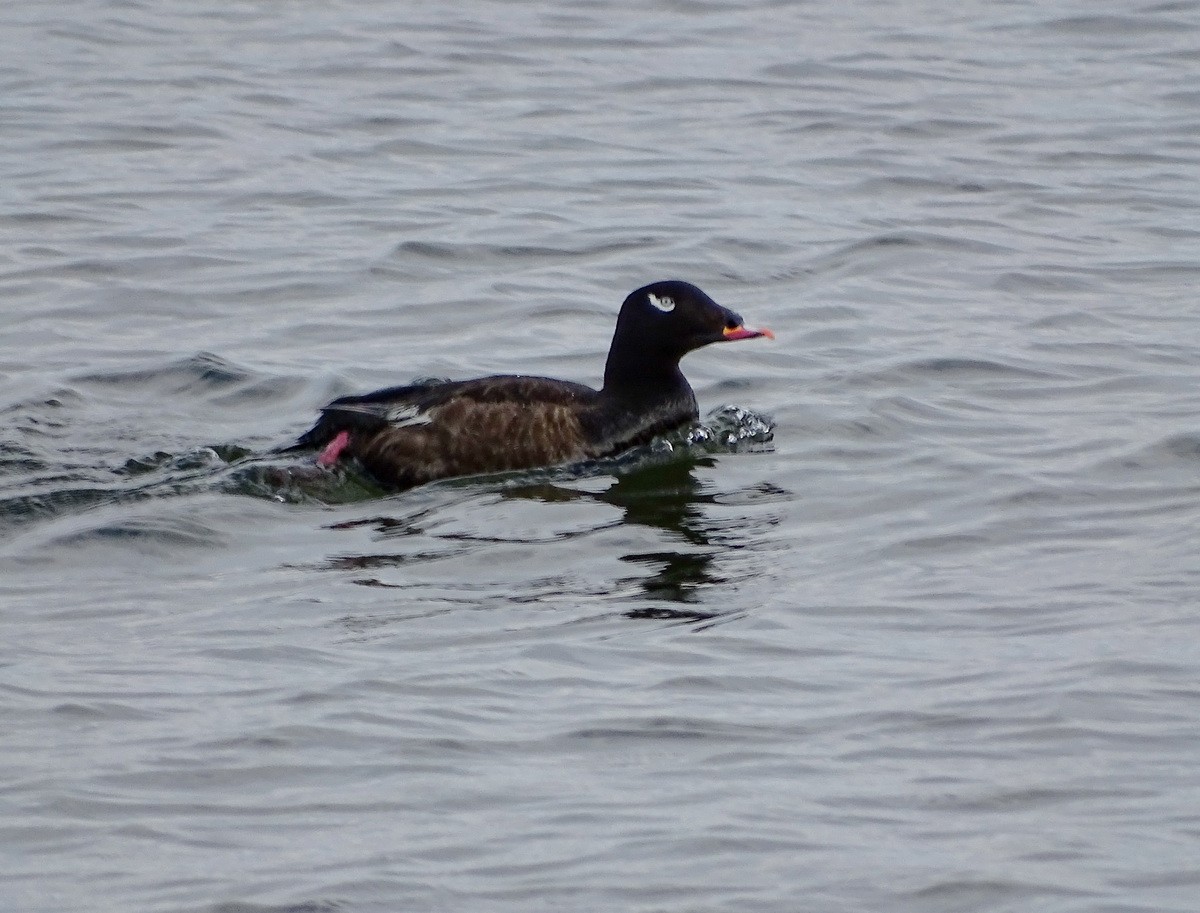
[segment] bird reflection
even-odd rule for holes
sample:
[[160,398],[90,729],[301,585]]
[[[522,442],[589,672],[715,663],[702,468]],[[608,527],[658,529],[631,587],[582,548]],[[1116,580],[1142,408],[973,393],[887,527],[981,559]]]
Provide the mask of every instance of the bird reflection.
[[610,504],[624,511],[624,522],[660,529],[670,534],[670,539],[683,542],[687,546],[621,555],[621,560],[652,570],[650,575],[639,580],[645,595],[660,605],[626,611],[626,617],[665,619],[693,622],[710,620],[722,613],[678,606],[699,602],[699,590],[725,581],[714,569],[714,552],[702,507],[715,501],[713,495],[705,492],[694,471],[697,467],[714,465],[712,457],[688,457],[658,462],[618,474],[610,488],[600,493],[586,493],[552,484],[541,484],[515,487],[505,491],[505,496],[549,500],[590,498]]
[[[730,617],[713,592],[731,579],[719,569],[731,551],[742,547],[751,528],[778,521],[759,512],[753,522],[749,516],[723,517],[709,508],[719,503],[728,507],[729,495],[697,477],[697,470],[714,466],[718,460],[712,456],[672,453],[668,457],[648,458],[643,452],[638,461],[610,468],[611,476],[580,474],[577,469],[563,470],[537,480],[507,480],[494,490],[501,498],[544,502],[602,502],[623,512],[616,525],[648,527],[656,531],[654,550],[625,553],[618,557],[637,571],[607,582],[609,591],[625,593],[632,586],[637,588],[637,606],[621,611],[627,618],[664,620],[690,625],[698,630]],[[325,566],[340,570],[369,571],[452,557],[456,552],[469,557],[482,541],[515,541],[505,533],[491,529],[438,532],[430,547],[366,554],[338,555]],[[429,542],[426,524],[437,515],[444,502],[414,499],[402,514],[374,515],[331,524],[334,529],[372,528],[383,541]],[[787,494],[767,482],[739,492],[741,498],[774,498]],[[410,581],[388,583],[372,575],[353,581],[366,586],[408,588]],[[589,491],[590,483],[579,486],[581,478],[599,481],[605,477],[612,481],[604,491]],[[445,485],[446,491],[469,490],[480,483],[471,480]],[[477,598],[475,588],[460,597],[468,602]],[[441,591],[440,603],[456,601]],[[536,543],[537,537],[516,540]]]

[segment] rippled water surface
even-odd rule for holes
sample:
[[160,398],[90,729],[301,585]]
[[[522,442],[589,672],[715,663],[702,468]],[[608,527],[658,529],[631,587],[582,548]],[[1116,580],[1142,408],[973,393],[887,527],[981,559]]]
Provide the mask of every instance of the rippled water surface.
[[[1022,2],[292,3],[95,1],[7,4],[0,13],[0,800],[0,898],[10,911],[832,911],[1193,911],[1200,891],[1200,390],[1200,88],[1200,3]],[[331,474],[275,455],[333,396],[423,377],[524,371],[597,384],[617,306],[633,287],[668,276],[688,279],[779,337],[700,351],[684,362],[707,417],[702,426],[603,465],[444,482],[390,497],[353,469]]]

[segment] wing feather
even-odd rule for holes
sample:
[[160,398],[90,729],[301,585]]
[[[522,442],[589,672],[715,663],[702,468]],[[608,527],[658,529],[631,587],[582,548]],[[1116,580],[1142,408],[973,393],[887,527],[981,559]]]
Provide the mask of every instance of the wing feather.
[[[464,381],[439,381],[386,388],[365,394],[341,397],[324,408],[318,422],[298,440],[293,449],[323,446],[341,431],[350,431],[365,454],[375,437],[393,442],[394,460],[402,459],[398,448],[413,451],[408,459],[438,462],[438,448],[454,450],[454,465],[489,462],[506,464],[501,469],[563,461],[554,458],[565,449],[539,442],[558,439],[578,441],[582,438],[577,412],[596,403],[598,392],[584,385],[541,377],[504,375]],[[485,465],[467,472],[489,471]],[[534,443],[516,444],[521,440]]]

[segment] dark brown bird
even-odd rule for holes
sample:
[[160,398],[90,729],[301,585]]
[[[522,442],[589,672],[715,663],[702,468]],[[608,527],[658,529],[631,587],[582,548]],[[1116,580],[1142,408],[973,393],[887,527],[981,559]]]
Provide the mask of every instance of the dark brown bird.
[[552,466],[615,454],[698,419],[695,395],[680,370],[679,361],[686,353],[711,343],[766,336],[774,338],[770,330],[745,328],[741,316],[719,305],[696,286],[680,281],[662,281],[640,288],[627,297],[620,310],[605,369],[603,388],[598,391],[582,384],[548,378],[511,375],[393,387],[366,394],[339,398],[324,408],[318,422],[289,449],[323,448],[317,462],[330,467],[343,456],[355,458],[381,483],[402,489],[447,477]]

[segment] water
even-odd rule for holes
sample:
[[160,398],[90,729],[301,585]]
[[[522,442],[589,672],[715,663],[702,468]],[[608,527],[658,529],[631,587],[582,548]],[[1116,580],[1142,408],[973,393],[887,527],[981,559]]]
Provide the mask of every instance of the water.
[[[0,15],[0,291],[1,896],[8,911],[279,911],[1193,911],[1200,873],[1198,560],[1200,519],[1200,318],[1195,307],[1200,233],[1200,3],[1133,3],[1116,12],[1076,3],[260,4],[197,1],[8,4]],[[706,438],[579,470],[447,482],[388,497],[354,474],[290,482],[269,450],[301,432],[330,397],[424,377],[523,371],[597,383],[618,303],[637,284],[685,277],[779,338],[705,350],[684,365],[709,418]]]

